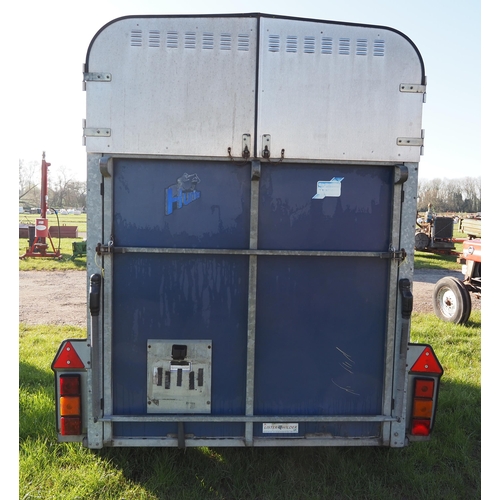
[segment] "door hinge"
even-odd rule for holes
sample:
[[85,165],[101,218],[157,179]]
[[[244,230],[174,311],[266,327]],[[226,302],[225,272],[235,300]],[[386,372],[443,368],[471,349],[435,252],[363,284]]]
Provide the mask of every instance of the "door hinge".
[[425,93],[426,91],[426,85],[417,84],[401,83],[399,87],[400,92],[411,93]]
[[111,73],[101,72],[85,72],[84,70],[83,75],[82,90],[86,92],[86,83],[89,82],[104,82],[104,83],[112,81],[112,77]]
[[83,145],[86,145],[86,137],[111,137],[111,129],[102,127],[87,127],[85,118],[82,121],[83,135],[82,139]]

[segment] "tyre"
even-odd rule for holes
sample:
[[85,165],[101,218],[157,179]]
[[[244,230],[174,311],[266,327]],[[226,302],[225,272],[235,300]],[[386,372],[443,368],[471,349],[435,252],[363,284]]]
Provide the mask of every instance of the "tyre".
[[439,280],[436,284],[433,291],[433,306],[435,314],[442,320],[459,324],[463,324],[469,319],[471,311],[471,300],[470,295],[464,284],[458,279],[450,277],[446,277]]
[[415,235],[415,249],[421,251],[425,250],[428,246],[430,243],[430,239],[425,233],[421,232],[417,232]]

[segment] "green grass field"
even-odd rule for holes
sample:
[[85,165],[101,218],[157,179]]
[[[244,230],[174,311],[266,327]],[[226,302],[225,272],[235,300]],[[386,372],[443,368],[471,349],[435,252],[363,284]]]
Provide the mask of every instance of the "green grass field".
[[[19,325],[19,499],[101,500],[130,499],[160,500],[167,499],[308,499],[401,499],[408,500],[481,499],[481,311],[473,311],[467,326],[440,322],[434,315],[413,314],[411,341],[431,344],[444,368],[440,391],[437,418],[432,441],[425,443],[414,443],[403,449],[361,448],[295,448],[243,449],[202,447],[184,450],[170,449],[107,449],[93,452],[77,444],[57,443],[54,409],[54,381],[50,365],[61,341],[66,338],[85,337],[85,330],[73,327]],[[32,258],[20,261],[20,270],[85,269],[86,258],[72,259],[71,240],[61,239],[62,260]],[[416,252],[415,268],[457,268],[456,257]],[[26,240],[19,240],[20,256],[25,252]]]
[[[86,269],[86,257],[78,257],[73,260],[72,241],[82,241],[83,238],[76,238],[72,239],[66,238],[53,238],[52,242],[55,248],[61,251],[62,259],[31,258],[20,260],[19,270],[23,271],[36,270],[82,270]],[[428,252],[423,252],[415,251],[415,269],[454,269],[459,270],[462,266],[457,263],[457,255],[439,255]],[[59,215],[59,224],[74,225],[78,226],[79,233],[86,233],[87,229],[87,223],[85,213],[80,215]],[[28,240],[25,238],[19,238],[19,256],[24,255],[28,246]],[[20,213],[20,222],[34,224],[36,216],[30,216],[22,217]],[[48,215],[49,226],[58,225],[57,217],[54,215]],[[455,231],[454,237],[459,238],[465,238],[465,234]],[[456,244],[456,251],[460,252],[462,248],[462,244]],[[87,255],[93,255],[92,249],[87,249]]]
[[404,449],[358,448],[274,448],[270,449],[196,448],[184,450],[168,449],[107,449],[92,452],[79,444],[57,443],[54,418],[54,383],[50,365],[62,339],[85,336],[85,330],[69,327],[20,325],[19,420],[20,429],[19,476],[19,499],[93,499],[98,500],[135,499],[286,499],[402,499],[409,500],[480,499],[480,449],[481,415],[480,407],[481,321],[479,312],[474,311],[467,327],[441,322],[432,315],[414,315],[412,326],[412,341],[431,343],[444,368],[439,398],[438,414],[432,441],[425,443],[415,443]]

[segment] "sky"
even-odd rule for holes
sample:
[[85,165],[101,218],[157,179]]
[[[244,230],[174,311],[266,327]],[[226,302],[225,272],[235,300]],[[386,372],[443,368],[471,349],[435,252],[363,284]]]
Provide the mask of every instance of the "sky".
[[415,43],[423,56],[427,78],[427,99],[423,113],[423,127],[425,131],[425,148],[420,165],[420,178],[457,178],[481,175],[481,80],[480,76],[481,34],[481,0],[424,0],[414,3],[397,0],[285,0],[251,0],[187,0],[180,2],[161,0],[87,0],[83,2],[64,2],[57,0],[18,2],[19,20],[10,28],[13,51],[10,55],[14,72],[9,79],[10,91],[5,97],[7,107],[14,111],[14,141],[16,145],[16,167],[19,160],[40,162],[44,150],[51,165],[48,175],[54,175],[62,168],[77,180],[85,180],[86,155],[82,140],[82,121],[85,117],[85,94],[82,90],[82,68],[88,46],[94,35],[104,24],[118,17],[136,14],[201,14],[254,12],[388,26],[403,32]]

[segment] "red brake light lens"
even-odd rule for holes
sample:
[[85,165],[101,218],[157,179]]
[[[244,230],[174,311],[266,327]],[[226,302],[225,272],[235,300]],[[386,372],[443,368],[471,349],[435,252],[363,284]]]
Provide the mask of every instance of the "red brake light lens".
[[429,436],[430,434],[430,420],[424,419],[415,419],[412,421],[412,425],[411,434],[417,436]]
[[434,393],[434,379],[417,379],[415,382],[415,389],[414,396],[417,397],[432,398]]
[[59,379],[59,390],[61,396],[80,395],[80,375],[73,374],[71,375],[61,375]]
[[79,435],[82,433],[81,418],[79,417],[61,417],[60,422],[61,431],[61,435]]

